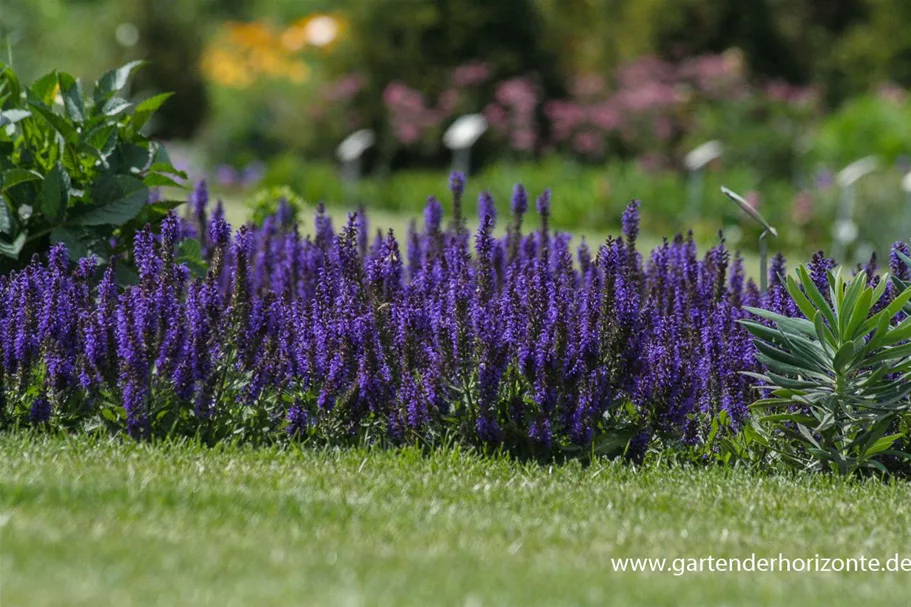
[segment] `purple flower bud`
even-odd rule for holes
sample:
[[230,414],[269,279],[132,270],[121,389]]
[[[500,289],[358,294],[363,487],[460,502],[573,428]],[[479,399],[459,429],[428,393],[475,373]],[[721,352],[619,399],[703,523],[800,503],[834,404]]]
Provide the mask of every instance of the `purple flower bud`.
[[626,208],[622,216],[622,228],[623,232],[627,237],[630,242],[635,242],[639,233],[639,222],[640,224],[639,210],[640,202],[637,200],[632,200]]
[[481,222],[484,222],[485,217],[490,217],[492,225],[496,224],[497,213],[494,200],[490,193],[485,191],[480,194],[478,198],[478,216]]
[[519,216],[523,214],[527,211],[528,203],[528,195],[526,190],[523,185],[517,183],[514,187],[511,205],[513,214]]
[[548,218],[550,215],[550,208],[551,190],[546,188],[537,199],[536,204],[538,213],[544,218]]
[[425,226],[427,232],[432,233],[439,232],[442,220],[443,212],[441,203],[433,196],[428,197],[424,212]]
[[40,424],[49,422],[51,417],[52,411],[51,403],[50,402],[45,394],[41,394],[32,403],[29,413],[29,421],[33,424]]
[[458,171],[453,171],[450,175],[449,184],[449,188],[452,195],[455,200],[461,200],[463,195],[466,181],[465,173]]

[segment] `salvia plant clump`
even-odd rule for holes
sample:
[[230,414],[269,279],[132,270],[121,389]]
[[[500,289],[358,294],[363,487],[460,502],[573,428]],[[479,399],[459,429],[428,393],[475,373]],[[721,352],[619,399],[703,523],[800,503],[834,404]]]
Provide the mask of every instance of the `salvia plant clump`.
[[[55,245],[45,262],[36,258],[22,270],[0,277],[0,407],[4,424],[124,431],[137,438],[175,435],[196,436],[209,443],[227,439],[430,444],[449,439],[524,455],[621,453],[638,460],[650,448],[673,445],[703,458],[725,456],[729,439],[751,423],[748,407],[756,396],[749,372],[761,373],[749,332],[741,323],[748,305],[791,317],[800,313],[781,281],[784,259],[772,263],[769,292],[763,294],[744,276],[743,263],[720,243],[700,259],[691,236],[664,242],[645,259],[636,248],[639,225],[638,202],[631,203],[622,217],[623,234],[592,249],[583,241],[574,248],[567,234],[552,231],[548,221],[552,200],[548,190],[531,203],[523,186],[517,186],[501,233],[494,201],[484,193],[478,200],[479,227],[472,235],[466,227],[461,175],[451,179],[456,211],[448,223],[437,198],[428,199],[422,228],[413,224],[402,244],[391,233],[370,235],[365,212],[353,213],[337,233],[323,207],[318,207],[311,235],[303,235],[283,204],[259,226],[249,225],[232,232],[219,205],[212,214],[204,183],[193,194],[187,219],[168,214],[157,237],[149,228],[137,233],[129,261],[138,269],[138,284],[121,288],[115,279],[118,260],[100,268],[90,257],[71,264],[62,244]],[[809,266],[814,280],[823,281],[830,262],[820,256]],[[529,230],[528,208],[537,209],[537,227]]]

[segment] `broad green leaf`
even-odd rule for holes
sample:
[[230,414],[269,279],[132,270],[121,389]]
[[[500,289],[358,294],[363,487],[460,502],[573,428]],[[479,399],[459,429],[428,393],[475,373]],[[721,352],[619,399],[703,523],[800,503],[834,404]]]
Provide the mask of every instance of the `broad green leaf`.
[[78,133],[75,127],[65,118],[57,114],[50,108],[33,102],[32,106],[63,138],[67,143],[75,143],[78,139]]
[[133,127],[138,131],[146,124],[151,117],[174,93],[169,92],[159,94],[149,98],[138,104],[132,118]]
[[74,222],[79,225],[120,225],[134,218],[146,204],[148,197],[148,188],[137,178],[124,175],[107,175],[98,180],[92,191],[93,208]]
[[162,173],[149,173],[144,180],[145,184],[150,187],[159,187],[163,186],[181,188],[186,188],[186,186],[176,181],[172,178]]
[[115,125],[103,124],[92,129],[83,136],[83,142],[100,152],[103,156],[107,156],[112,152],[116,145],[117,139],[117,128]]
[[81,239],[78,231],[74,229],[66,227],[57,227],[51,232],[50,236],[51,242],[61,242],[66,246],[70,259],[74,261],[81,259],[89,255],[89,249]]
[[21,82],[11,66],[5,65],[0,67],[0,82],[8,92],[10,99],[12,99],[14,104],[21,98],[22,88]]
[[45,105],[51,105],[54,101],[58,86],[58,75],[56,71],[52,71],[38,79],[28,88],[28,92],[31,93],[35,101],[42,103]]
[[22,183],[33,181],[39,181],[43,179],[42,175],[35,171],[17,168],[5,170],[0,176],[0,183],[3,191]]
[[18,259],[19,254],[24,246],[27,238],[27,233],[23,231],[10,243],[0,238],[0,254],[13,259]]
[[203,257],[200,242],[196,239],[187,239],[180,242],[178,246],[177,261],[185,264],[196,276],[201,277],[205,276],[208,270],[208,266]]
[[0,112],[0,126],[4,126],[8,124],[14,124],[31,116],[31,112],[26,110],[11,109]]
[[130,77],[135,70],[143,66],[147,62],[139,60],[125,64],[125,65],[107,72],[96,82],[93,95],[96,105],[100,106],[112,96],[125,87]]
[[58,79],[60,86],[60,92],[64,102],[64,108],[67,116],[72,120],[81,123],[84,119],[84,111],[83,92],[78,80],[66,73],[58,73]]
[[46,176],[44,182],[41,197],[41,203],[40,210],[50,221],[54,222],[61,218],[65,215],[69,198],[70,179],[68,174],[60,163],[57,163]]
[[128,110],[133,105],[120,97],[113,97],[106,101],[101,109],[101,113],[106,116],[111,117],[119,115]]
[[144,172],[150,164],[152,160],[151,149],[131,143],[124,143],[118,150],[116,156],[117,160],[116,164],[118,173],[132,175],[138,175]]
[[12,233],[14,222],[13,214],[12,213],[7,205],[6,199],[0,194],[0,234],[4,234],[8,235]]

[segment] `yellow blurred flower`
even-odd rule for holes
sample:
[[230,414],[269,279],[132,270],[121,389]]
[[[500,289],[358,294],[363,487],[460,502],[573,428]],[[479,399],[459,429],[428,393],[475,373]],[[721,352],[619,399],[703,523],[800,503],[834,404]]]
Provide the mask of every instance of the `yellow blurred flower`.
[[327,15],[312,15],[296,21],[277,34],[263,21],[225,23],[223,31],[210,42],[204,54],[202,68],[207,78],[223,86],[236,87],[247,87],[260,77],[283,78],[300,85],[307,81],[311,74],[311,66],[294,56],[307,46],[328,47],[338,38],[344,25],[341,19]]
[[229,41],[241,47],[254,48],[261,48],[275,45],[275,38],[270,28],[263,23],[258,21],[244,23],[234,22],[226,23],[227,35]]
[[305,27],[298,24],[293,24],[284,30],[280,36],[280,41],[283,48],[290,52],[297,52],[304,48],[307,42],[307,33]]
[[255,71],[271,76],[276,76],[281,74],[283,66],[285,62],[283,55],[275,50],[270,48],[258,48],[250,51],[249,56],[249,65]]
[[310,72],[309,66],[305,63],[301,61],[293,61],[288,63],[285,75],[288,79],[296,84],[302,84],[309,78]]
[[202,69],[207,78],[221,85],[230,87],[243,88],[252,84],[253,78],[242,57],[236,53],[226,49],[215,48],[207,50],[202,61]]

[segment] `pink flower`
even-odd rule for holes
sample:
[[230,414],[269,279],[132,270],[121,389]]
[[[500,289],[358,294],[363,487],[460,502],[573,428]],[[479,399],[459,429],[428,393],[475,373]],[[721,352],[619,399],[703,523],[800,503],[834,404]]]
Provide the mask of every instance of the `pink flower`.
[[661,140],[669,140],[673,134],[673,123],[669,117],[665,116],[658,116],[653,122],[653,133],[655,137]]
[[514,149],[522,151],[528,151],[533,149],[537,141],[537,135],[532,129],[522,129],[514,132],[511,137],[511,142]]
[[603,93],[606,87],[605,79],[599,75],[586,75],[575,78],[571,84],[571,92],[574,97],[593,97]]
[[504,133],[508,127],[508,114],[506,110],[497,104],[491,103],[484,108],[483,113],[489,124],[496,132]]
[[437,108],[438,112],[446,116],[450,116],[457,109],[461,99],[461,93],[456,89],[447,89],[440,94],[437,104]]
[[623,121],[622,111],[616,104],[609,101],[590,106],[588,113],[591,122],[600,128],[606,131],[611,131],[617,129]]
[[486,82],[490,76],[490,69],[487,63],[481,62],[472,62],[467,64],[460,66],[453,71],[451,79],[454,86],[459,87],[468,87],[477,86]]
[[597,133],[589,130],[576,133],[573,139],[573,150],[580,154],[592,156],[601,154],[603,151],[603,138]]
[[801,191],[796,196],[792,204],[792,220],[799,225],[804,225],[809,222],[812,217],[813,205],[813,198],[811,194],[805,191]]
[[536,88],[528,78],[513,78],[499,84],[496,90],[495,97],[500,104],[506,106],[510,106],[516,111],[527,113],[532,113],[538,103],[538,93]]
[[749,205],[754,209],[758,209],[760,205],[761,201],[761,197],[759,193],[755,191],[750,191],[745,193],[744,198]]
[[365,83],[363,75],[357,74],[350,74],[330,83],[324,93],[324,98],[330,101],[348,101],[355,97],[363,88]]

